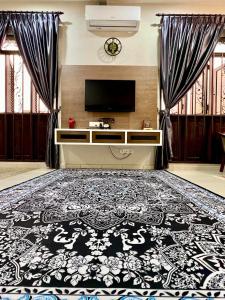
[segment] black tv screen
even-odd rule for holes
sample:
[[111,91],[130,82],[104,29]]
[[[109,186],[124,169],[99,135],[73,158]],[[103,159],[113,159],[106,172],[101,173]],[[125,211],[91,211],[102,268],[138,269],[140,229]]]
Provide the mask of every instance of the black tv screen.
[[96,112],[135,112],[135,80],[85,80],[85,111]]

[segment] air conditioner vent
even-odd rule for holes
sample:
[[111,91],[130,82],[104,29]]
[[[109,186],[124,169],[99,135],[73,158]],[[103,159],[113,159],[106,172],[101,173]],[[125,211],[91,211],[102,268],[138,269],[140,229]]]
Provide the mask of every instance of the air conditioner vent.
[[134,6],[116,6],[100,5],[102,6],[96,5],[87,5],[85,8],[85,17],[88,29],[88,30],[95,31],[101,30],[102,31],[138,31],[140,20],[140,7]]

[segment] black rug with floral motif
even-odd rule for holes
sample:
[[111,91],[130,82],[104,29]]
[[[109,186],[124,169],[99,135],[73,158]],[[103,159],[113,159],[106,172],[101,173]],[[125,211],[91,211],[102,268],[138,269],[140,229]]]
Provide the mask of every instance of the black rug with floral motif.
[[117,170],[74,170],[66,169],[52,172],[6,190],[0,191],[0,285],[2,292],[17,291],[24,288],[37,291],[47,291],[54,289],[64,291],[94,290],[109,291],[129,291],[150,294],[155,290],[165,294],[180,291],[217,292],[225,289],[225,199],[190,183],[165,171]]

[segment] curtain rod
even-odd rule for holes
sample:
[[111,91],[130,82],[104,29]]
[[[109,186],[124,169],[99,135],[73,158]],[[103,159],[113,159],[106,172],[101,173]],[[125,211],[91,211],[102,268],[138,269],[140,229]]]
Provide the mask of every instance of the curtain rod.
[[0,11],[0,13],[11,14],[21,14],[26,13],[24,14],[29,13],[51,13],[59,15],[65,14],[63,12],[59,11]]
[[224,14],[180,14],[164,13],[157,13],[156,16],[183,16],[192,17],[197,16],[195,17],[204,16],[225,16]]

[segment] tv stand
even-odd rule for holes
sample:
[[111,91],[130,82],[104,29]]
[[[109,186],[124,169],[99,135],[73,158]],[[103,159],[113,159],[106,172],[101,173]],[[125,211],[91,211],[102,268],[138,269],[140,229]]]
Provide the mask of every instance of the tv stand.
[[113,129],[65,129],[55,129],[55,144],[66,145],[116,145],[121,146],[125,145],[136,146],[162,146],[162,130],[135,130]]

